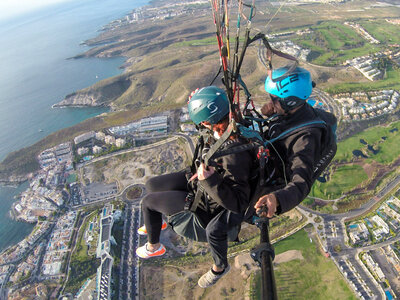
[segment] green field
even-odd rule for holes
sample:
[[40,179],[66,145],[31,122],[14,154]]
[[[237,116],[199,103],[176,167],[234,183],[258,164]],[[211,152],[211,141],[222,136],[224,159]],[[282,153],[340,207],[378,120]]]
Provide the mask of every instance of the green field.
[[[368,154],[368,158],[364,159],[368,163],[374,161],[384,164],[389,164],[399,157],[400,153],[400,147],[398,146],[400,143],[400,120],[399,122],[395,122],[386,127],[382,126],[378,126],[368,129],[353,136],[338,144],[338,150],[334,160],[342,162],[350,162],[353,158],[353,150],[361,150],[366,154]],[[375,149],[379,151],[376,155],[367,149],[367,145],[360,143],[361,138]],[[386,138],[384,141],[383,137]]]
[[[313,33],[308,36],[303,36],[292,40],[300,45],[313,51],[314,54],[311,62],[316,64],[325,65],[336,66],[341,64],[347,60],[358,56],[362,56],[382,50],[382,46],[372,45],[365,40],[352,28],[339,22],[331,21],[327,21],[311,27]],[[389,35],[392,33],[390,29],[387,33],[384,28],[383,31]]]
[[390,23],[384,20],[375,20],[372,19],[368,20],[363,20],[358,23],[372,36],[379,41],[384,44],[396,44],[400,43],[399,26]]
[[393,89],[400,90],[400,70],[389,66],[387,70],[386,69],[386,74],[384,80],[379,80],[371,82],[349,82],[337,84],[330,87],[326,89],[326,92],[333,94],[344,92],[369,91],[385,89]]
[[336,171],[333,173],[332,177],[328,182],[324,183],[317,181],[314,184],[309,195],[315,197],[325,199],[334,199],[338,198],[358,185],[369,178],[361,166],[352,164],[338,167]]
[[[311,242],[305,230],[301,230],[295,234],[285,239],[274,245],[276,254],[282,253],[288,250],[298,250],[302,252],[303,260],[297,259],[277,265],[274,270],[278,294],[278,299],[311,299],[315,300],[336,299],[357,299],[347,285],[344,279],[334,264],[329,258],[325,258],[318,249],[318,247],[314,242]],[[260,274],[255,280],[259,282]],[[261,299],[259,295],[257,296],[253,299]]]
[[[397,146],[400,144],[400,121],[389,124],[389,126],[378,126],[370,128],[351,137],[339,143],[337,153],[333,160],[341,164],[332,173],[331,177],[325,184],[317,181],[313,185],[309,195],[315,197],[325,199],[336,199],[353,189],[358,185],[369,179],[361,165],[356,165],[352,163],[355,157],[352,151],[359,150],[367,157],[362,159],[362,163],[372,163],[374,162],[386,165],[393,163],[400,155],[400,147]],[[375,153],[367,147],[371,145]]]

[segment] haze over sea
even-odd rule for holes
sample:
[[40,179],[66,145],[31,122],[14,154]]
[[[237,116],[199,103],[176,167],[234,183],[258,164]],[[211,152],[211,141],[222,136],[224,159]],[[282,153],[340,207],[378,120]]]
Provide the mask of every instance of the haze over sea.
[[[145,5],[148,1],[138,0],[71,0],[49,6],[9,19],[0,21],[0,160],[4,159],[8,153],[30,145],[59,129],[71,126],[105,111],[105,108],[66,108],[52,109],[51,106],[61,100],[68,94],[91,85],[98,81],[122,73],[121,67],[124,58],[100,59],[96,58],[84,59],[68,59],[89,49],[79,44],[84,41],[97,35],[102,26],[129,13],[134,8]],[[28,185],[24,184],[16,188],[0,186],[0,251],[7,247],[20,241],[32,230],[32,225],[14,221],[10,218],[8,213],[15,196],[26,189]]]

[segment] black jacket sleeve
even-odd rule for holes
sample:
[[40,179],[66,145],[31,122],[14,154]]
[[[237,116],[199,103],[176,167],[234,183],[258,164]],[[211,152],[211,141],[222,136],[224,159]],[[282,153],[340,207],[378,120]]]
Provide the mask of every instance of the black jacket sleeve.
[[283,141],[284,144],[282,148],[286,149],[286,174],[288,182],[284,187],[273,192],[279,203],[280,207],[277,213],[283,213],[292,209],[303,201],[309,193],[313,183],[314,163],[320,155],[321,147],[321,139],[322,131],[318,128],[311,128]]
[[216,202],[223,207],[235,213],[243,213],[247,208],[249,204],[251,191],[250,180],[251,169],[253,165],[252,155],[247,151],[237,153],[224,156],[218,161],[222,164],[222,173],[216,172],[206,179],[198,182],[204,189],[207,194]]

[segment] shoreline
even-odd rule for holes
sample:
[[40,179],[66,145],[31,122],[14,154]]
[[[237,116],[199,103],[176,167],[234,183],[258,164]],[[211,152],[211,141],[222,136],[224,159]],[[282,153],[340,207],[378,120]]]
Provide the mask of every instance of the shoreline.
[[[74,104],[68,105],[66,104],[60,105],[57,103],[56,103],[51,106],[52,109],[59,108],[94,108],[109,107],[110,109],[110,105],[103,103],[102,103],[98,105],[84,105]],[[63,99],[62,101],[64,101]]]
[[[30,174],[33,172],[28,172],[23,174],[17,175],[13,174],[13,170],[11,169],[5,168],[1,174],[0,181],[0,188],[3,187],[5,188],[10,187],[14,189],[18,188],[29,180]],[[19,215],[14,207],[20,198],[20,193],[17,194],[16,193],[13,200],[12,198],[12,203],[7,213],[11,220],[15,222],[28,224],[33,225],[37,222],[29,222],[19,217]],[[106,112],[99,113],[99,115],[110,112],[112,111],[112,107],[108,104],[102,103],[98,105],[59,105],[55,104],[51,105],[51,109],[62,108],[108,108]],[[13,151],[7,153],[4,159],[2,159],[0,163],[3,163],[11,154],[15,152],[19,152],[27,147],[31,147],[33,145],[27,145],[17,150]],[[13,247],[19,243],[15,242],[0,251],[2,253],[9,251]],[[123,72],[127,63],[127,59],[125,56],[122,63],[118,68]],[[49,137],[49,134],[33,143],[35,144]],[[25,240],[29,235],[30,233],[23,237],[21,235],[21,241]],[[125,13],[131,12],[133,10],[131,9]],[[101,59],[103,57],[96,57],[96,59]],[[102,80],[98,79],[95,84]],[[105,57],[102,59],[107,59],[107,57]],[[112,77],[108,77],[107,79]],[[90,85],[89,87],[94,85]],[[57,130],[59,131],[63,129]]]
[[15,180],[11,180],[10,178],[6,179],[8,180],[0,179],[0,187],[5,187],[18,188],[21,184],[25,183],[28,179],[28,175],[26,178],[22,180],[21,179]]

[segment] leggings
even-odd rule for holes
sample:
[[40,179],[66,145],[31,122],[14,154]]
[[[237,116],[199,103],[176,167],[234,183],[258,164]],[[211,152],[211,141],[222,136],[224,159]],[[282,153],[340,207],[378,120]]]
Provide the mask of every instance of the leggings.
[[[184,210],[185,200],[188,193],[187,184],[187,180],[185,176],[185,172],[178,172],[154,177],[147,181],[146,185],[146,189],[148,193],[142,200],[142,208],[144,220],[148,236],[148,243],[155,244],[159,242],[162,223],[162,214],[169,216],[175,214]],[[226,268],[228,265],[227,257],[229,224],[230,212],[224,209],[214,216],[209,216],[206,228],[206,235],[214,262],[217,267]]]
[[172,215],[184,210],[185,200],[188,193],[187,184],[187,180],[185,176],[185,172],[178,172],[154,177],[147,181],[146,184],[147,195],[142,199],[142,208],[144,220],[148,236],[148,241],[152,244],[158,243],[160,235],[162,223],[162,214],[167,216]]

